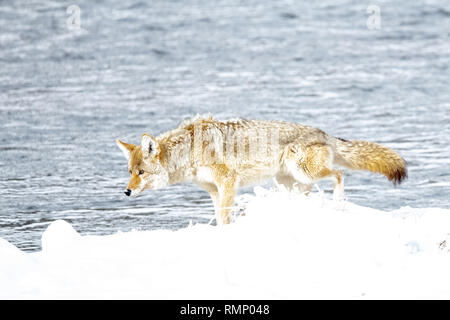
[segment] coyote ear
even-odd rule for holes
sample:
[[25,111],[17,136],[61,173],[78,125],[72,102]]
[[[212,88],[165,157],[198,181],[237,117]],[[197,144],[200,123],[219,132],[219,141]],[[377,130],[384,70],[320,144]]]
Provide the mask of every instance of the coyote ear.
[[158,154],[160,150],[159,145],[155,138],[154,138],[150,135],[144,133],[141,138],[141,147],[144,158],[145,157],[153,156]]
[[126,143],[119,140],[116,140],[116,142],[118,146],[122,151],[125,157],[128,159],[130,158],[130,154],[132,150],[137,146],[135,145]]

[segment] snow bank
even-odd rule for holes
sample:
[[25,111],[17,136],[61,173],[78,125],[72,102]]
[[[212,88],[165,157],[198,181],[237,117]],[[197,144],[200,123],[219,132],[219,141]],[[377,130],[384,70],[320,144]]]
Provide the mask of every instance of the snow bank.
[[450,225],[450,210],[404,208],[389,213],[359,206],[347,202],[336,203],[326,199],[320,194],[313,194],[308,197],[299,194],[255,188],[255,195],[241,197],[239,202],[245,209],[245,216],[239,216],[233,224],[221,227],[199,224],[175,231],[136,231],[105,236],[81,236],[66,222],[59,220],[51,223],[42,236],[42,252],[25,253],[0,238],[0,298],[173,298],[182,299],[251,298],[260,299],[295,298],[450,298],[450,253],[446,246]]

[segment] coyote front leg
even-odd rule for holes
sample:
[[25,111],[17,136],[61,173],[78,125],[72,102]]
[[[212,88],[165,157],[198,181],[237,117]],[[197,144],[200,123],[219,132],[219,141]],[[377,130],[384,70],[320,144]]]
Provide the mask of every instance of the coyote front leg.
[[215,184],[209,183],[198,183],[199,186],[206,190],[209,194],[213,202],[214,207],[216,215],[219,210],[220,206],[220,196],[217,188]]
[[216,211],[216,220],[218,225],[226,224],[230,224],[230,218],[229,214],[232,208],[237,190],[237,183],[235,175],[231,174],[225,178],[218,186],[219,196],[219,207]]

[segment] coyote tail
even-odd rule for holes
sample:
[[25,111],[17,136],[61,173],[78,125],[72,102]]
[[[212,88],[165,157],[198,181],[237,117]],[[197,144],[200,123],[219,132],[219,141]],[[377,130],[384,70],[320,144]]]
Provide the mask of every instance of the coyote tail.
[[348,141],[340,138],[336,138],[336,149],[335,162],[338,164],[352,169],[367,170],[385,175],[394,185],[400,184],[407,176],[406,162],[398,153],[389,148],[375,143],[363,141]]

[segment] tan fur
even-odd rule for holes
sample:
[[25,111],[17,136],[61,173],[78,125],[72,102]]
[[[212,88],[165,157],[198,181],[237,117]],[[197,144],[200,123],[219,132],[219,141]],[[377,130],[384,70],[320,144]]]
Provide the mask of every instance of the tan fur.
[[337,152],[339,156],[337,163],[352,169],[368,170],[377,173],[383,174],[391,181],[395,184],[401,183],[407,176],[406,163],[397,153],[390,149],[381,145],[375,143],[363,141],[347,141],[337,140],[336,144]]
[[395,184],[407,177],[405,161],[394,151],[388,148],[374,143],[362,141],[348,141],[329,136],[319,129],[281,121],[269,121],[239,120],[217,121],[211,117],[205,118],[198,117],[184,122],[177,128],[154,138],[147,134],[142,135],[140,147],[117,140],[118,145],[127,158],[131,178],[127,187],[135,197],[144,189],[154,189],[185,181],[193,181],[210,193],[214,205],[218,224],[226,224],[230,222],[229,213],[234,201],[238,188],[263,181],[273,177],[289,189],[297,189],[308,193],[315,182],[321,179],[330,178],[334,181],[334,190],[333,197],[338,200],[343,199],[343,174],[341,170],[334,170],[333,165],[337,164],[353,169],[359,169],[382,173]]

